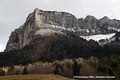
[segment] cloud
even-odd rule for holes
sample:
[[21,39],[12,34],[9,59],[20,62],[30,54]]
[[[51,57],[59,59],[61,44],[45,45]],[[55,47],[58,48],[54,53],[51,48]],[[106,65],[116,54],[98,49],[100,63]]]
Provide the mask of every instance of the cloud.
[[[37,8],[44,10],[55,11],[63,11],[71,13],[77,17],[77,18],[86,17],[88,15],[92,15],[98,18],[98,19],[103,17],[104,16],[109,16],[107,17],[114,19],[112,18],[120,19],[120,4],[119,6],[120,0],[0,0],[0,45],[1,43],[5,45],[6,44],[8,39],[11,32],[12,31],[16,28],[17,28],[22,25],[25,21],[25,20],[29,13],[33,12],[34,9]],[[2,51],[2,48],[1,49]]]
[[5,48],[5,44],[0,44],[0,52],[3,52]]

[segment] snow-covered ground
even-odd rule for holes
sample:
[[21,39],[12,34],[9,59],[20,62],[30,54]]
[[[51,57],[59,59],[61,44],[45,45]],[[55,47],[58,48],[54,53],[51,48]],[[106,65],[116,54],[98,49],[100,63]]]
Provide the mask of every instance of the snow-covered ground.
[[88,40],[88,41],[92,39],[93,40],[98,41],[102,39],[108,39],[114,36],[115,34],[116,33],[113,33],[109,34],[101,34],[88,36],[79,36],[82,37],[84,39]]

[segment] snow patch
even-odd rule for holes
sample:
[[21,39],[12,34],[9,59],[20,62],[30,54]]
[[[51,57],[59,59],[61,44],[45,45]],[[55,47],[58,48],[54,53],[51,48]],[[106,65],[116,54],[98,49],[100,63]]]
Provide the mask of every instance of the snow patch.
[[62,12],[54,12],[54,14],[62,14]]
[[86,29],[86,32],[89,33],[89,31],[90,30]]
[[66,28],[62,26],[54,25],[50,25],[49,27],[62,30],[66,30],[74,32],[76,31],[72,28]]
[[101,34],[88,36],[79,36],[82,37],[84,39],[89,40],[87,41],[92,40],[98,41],[102,39],[108,39],[114,36],[115,34],[116,33],[113,33],[109,34]]
[[75,31],[82,32],[90,33],[90,30],[88,29],[83,29],[79,28],[79,29]]
[[110,37],[112,38],[102,40],[102,41],[97,42],[102,46],[111,42],[115,40],[115,37]]
[[114,30],[120,32],[120,28],[108,27],[109,30]]

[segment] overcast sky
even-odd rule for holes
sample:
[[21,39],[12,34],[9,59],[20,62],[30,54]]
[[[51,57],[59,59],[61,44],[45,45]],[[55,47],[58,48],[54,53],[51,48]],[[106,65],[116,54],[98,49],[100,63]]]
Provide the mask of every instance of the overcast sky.
[[81,17],[85,18],[88,15],[92,15],[99,19],[103,17],[103,16],[107,16],[112,19],[117,18],[115,19],[120,19],[120,0],[0,0],[0,51],[3,51],[9,38],[10,33],[16,28],[17,28],[22,25],[25,21],[25,20],[29,13],[33,12],[35,8],[38,8],[43,10],[56,11],[63,11],[71,13],[77,17],[77,18],[81,18]]

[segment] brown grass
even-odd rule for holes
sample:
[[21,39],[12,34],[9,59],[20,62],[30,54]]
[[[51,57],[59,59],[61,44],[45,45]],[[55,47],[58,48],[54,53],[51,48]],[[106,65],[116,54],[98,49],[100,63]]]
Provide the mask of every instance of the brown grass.
[[0,80],[74,80],[69,78],[58,76],[59,75],[47,74],[30,74],[28,75],[16,75],[6,76],[2,76],[1,75]]

